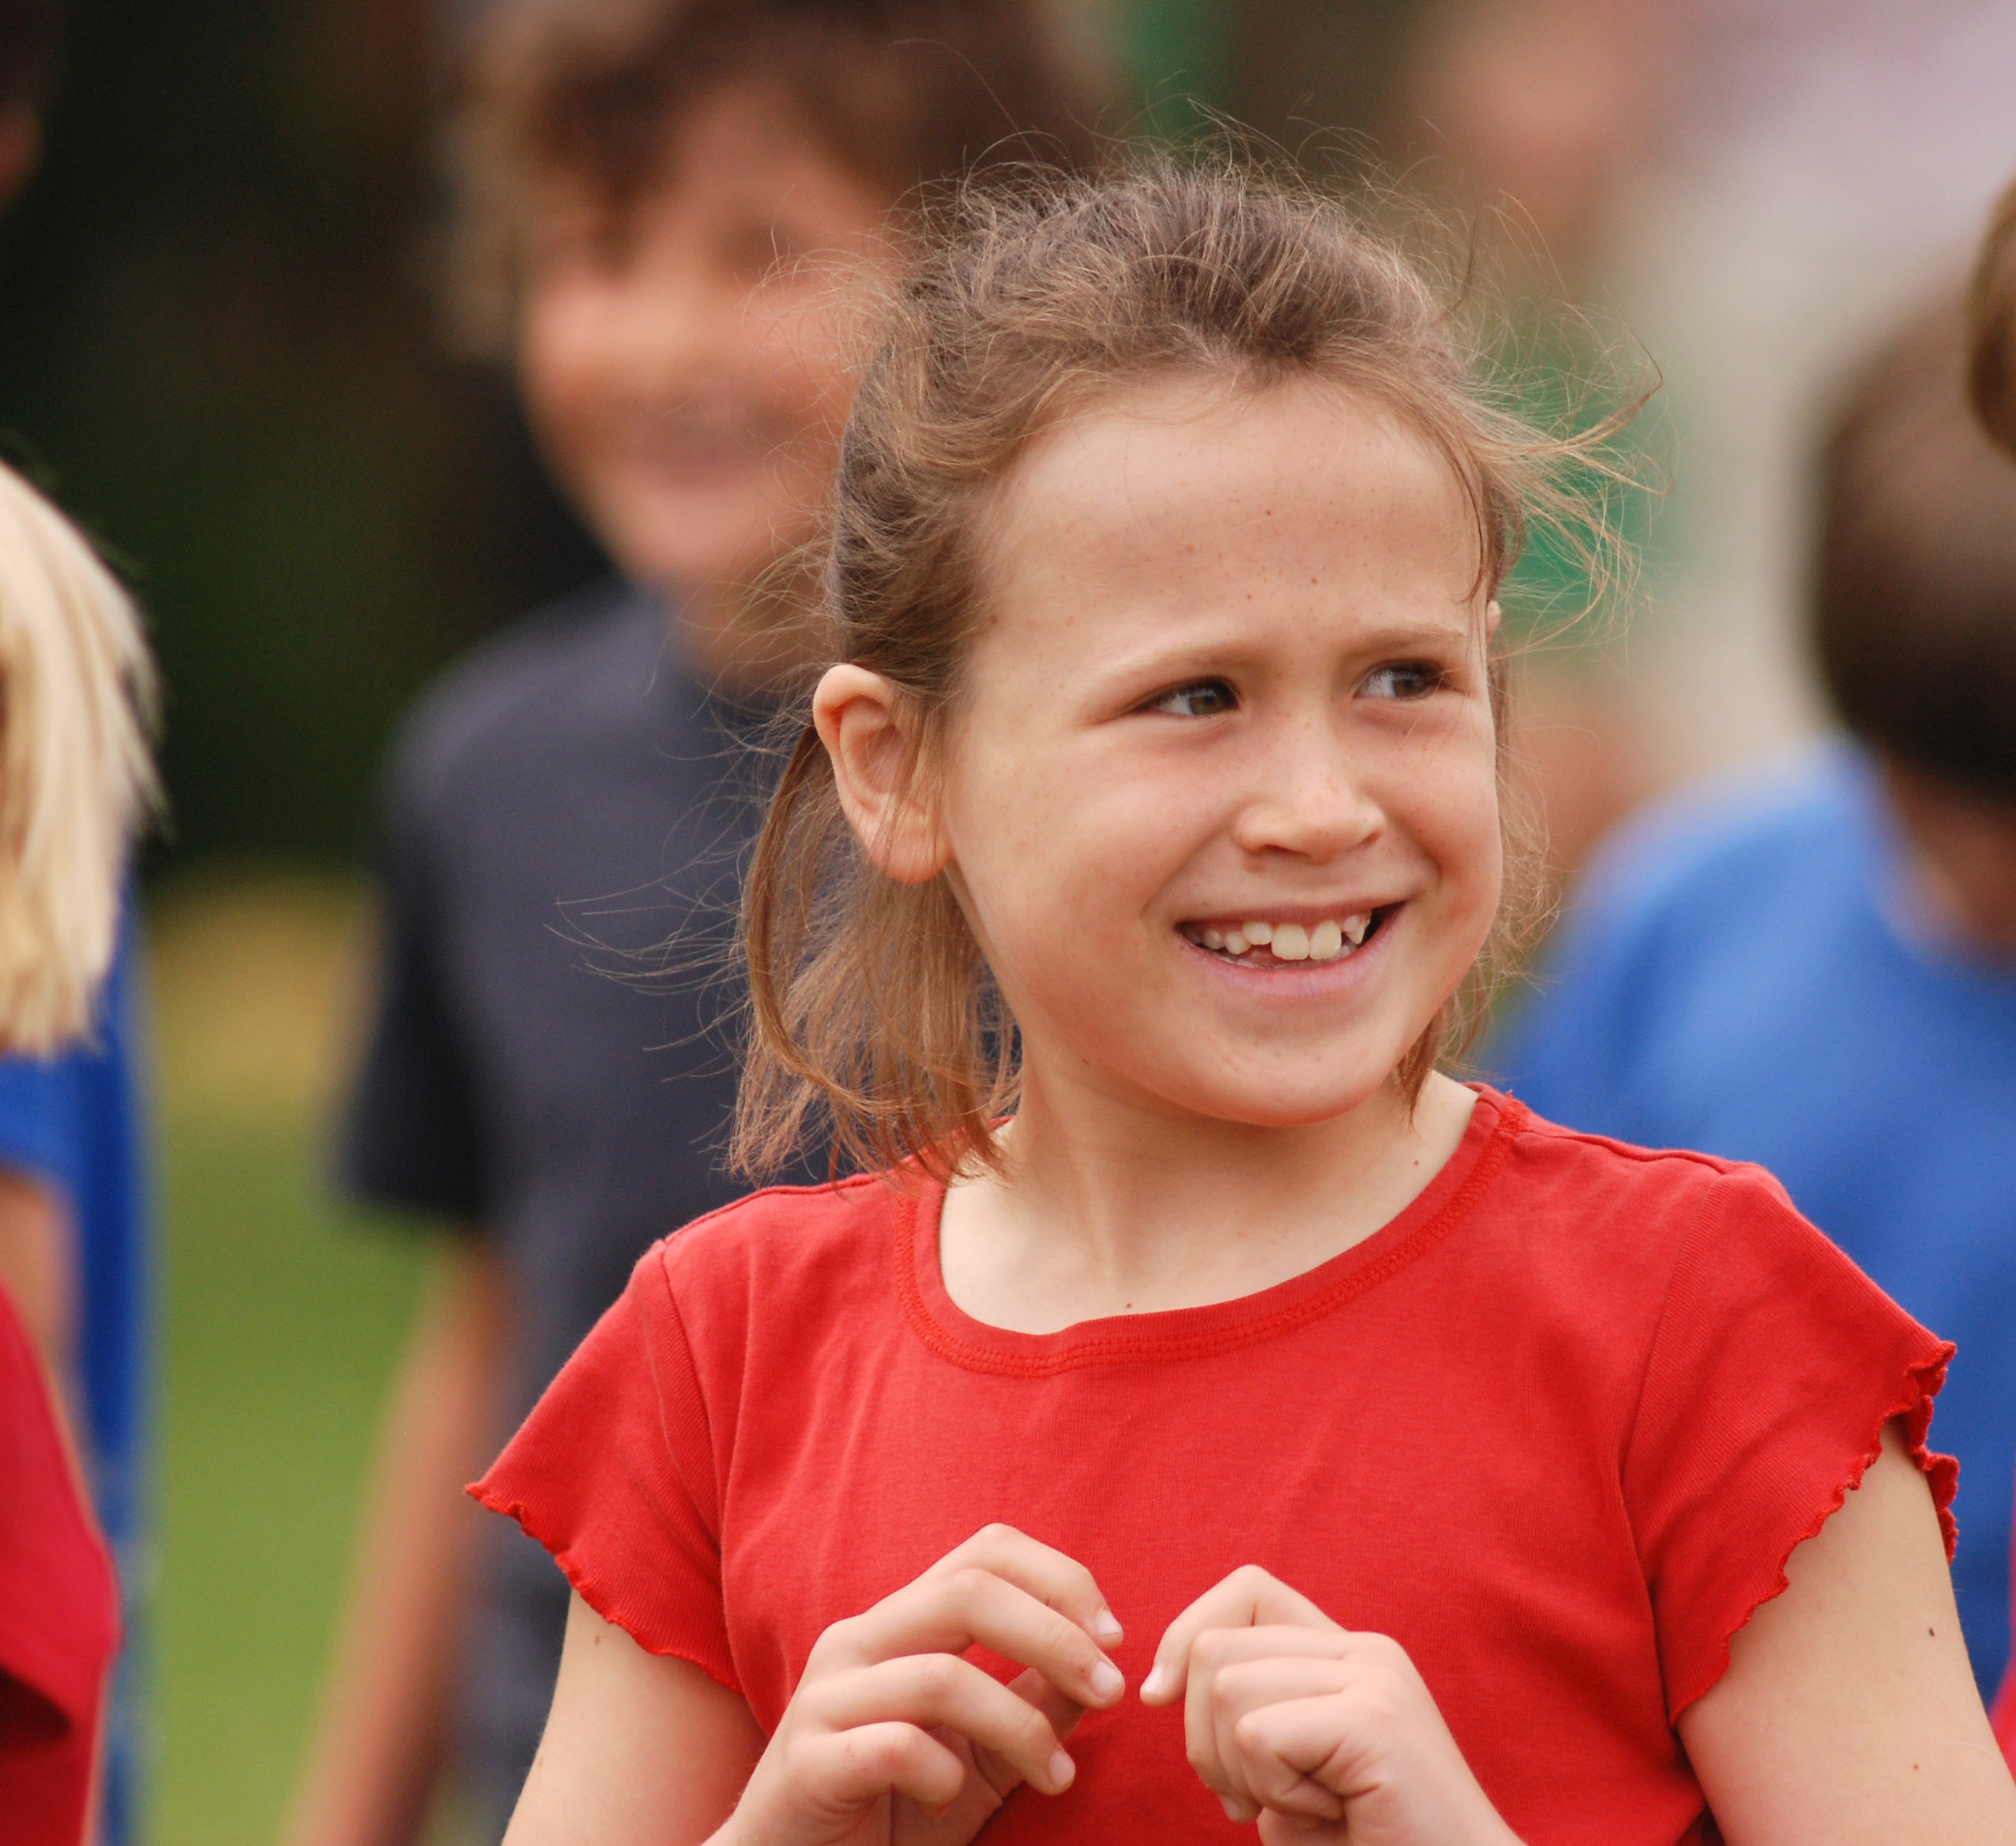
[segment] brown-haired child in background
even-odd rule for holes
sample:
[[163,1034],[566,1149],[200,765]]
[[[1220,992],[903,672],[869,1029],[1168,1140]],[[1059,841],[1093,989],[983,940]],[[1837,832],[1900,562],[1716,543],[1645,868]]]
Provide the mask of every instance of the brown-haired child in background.
[[459,1227],[395,1393],[334,1685],[291,1827],[296,1846],[391,1846],[419,1828],[445,1757],[453,1758],[483,1837],[498,1837],[537,1744],[559,1655],[567,1590],[542,1551],[514,1533],[481,1531],[461,1492],[611,1300],[641,1251],[670,1228],[736,1194],[721,1157],[733,1091],[729,995],[628,985],[589,969],[672,945],[681,966],[702,961],[733,919],[737,864],[758,811],[741,747],[808,650],[813,600],[784,560],[815,531],[850,387],[847,269],[887,267],[907,192],[994,161],[1083,157],[1111,99],[1103,56],[1044,0],[509,0],[477,20],[450,131],[458,198],[455,304],[464,337],[513,367],[544,456],[624,578],[542,613],[480,649],[427,696],[398,740],[384,804],[380,1007],[343,1135],[341,1174],[358,1198],[450,1220]]

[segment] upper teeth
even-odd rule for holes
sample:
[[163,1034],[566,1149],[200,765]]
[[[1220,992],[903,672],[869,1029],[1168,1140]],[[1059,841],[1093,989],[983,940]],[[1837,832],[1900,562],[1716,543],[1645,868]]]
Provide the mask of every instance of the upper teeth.
[[1262,919],[1243,922],[1229,932],[1208,927],[1196,931],[1204,947],[1234,956],[1244,955],[1251,947],[1269,946],[1275,960],[1326,962],[1349,954],[1362,944],[1372,922],[1371,913],[1363,912],[1306,926],[1298,923],[1272,923]]

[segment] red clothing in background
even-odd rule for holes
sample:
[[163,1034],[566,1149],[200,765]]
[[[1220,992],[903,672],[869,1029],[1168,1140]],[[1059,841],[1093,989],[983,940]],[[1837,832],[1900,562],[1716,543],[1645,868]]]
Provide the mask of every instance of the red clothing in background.
[[[2016,1661],[2005,1672],[1990,1713],[1994,1731],[2013,1773],[2016,1773]],[[2012,1560],[2012,1571],[2016,1573],[2016,1560]]]
[[110,1559],[82,1502],[53,1416],[41,1366],[5,1290],[0,1290],[0,1835],[9,1846],[78,1846],[89,1809],[101,1696],[118,1640],[117,1591]]
[[[773,1730],[819,1632],[901,1586],[986,1522],[1004,1520],[1086,1564],[1128,1631],[1116,1657],[1136,1687],[1167,1622],[1234,1567],[1258,1563],[1351,1627],[1385,1632],[1409,1650],[1484,1787],[1528,1846],[1665,1846],[1713,1837],[1672,1720],[1724,1671],[1729,1640],[1877,1452],[1885,1419],[1900,1415],[1945,1518],[1956,1470],[1923,1444],[1950,1348],[1912,1322],[1795,1211],[1762,1172],[1693,1154],[1653,1154],[1550,1127],[1486,1090],[1460,1150],[1414,1204],[1370,1240],[1304,1276],[1251,1297],[1193,1310],[1093,1321],[1048,1337],[992,1330],[952,1304],[937,1265],[938,1190],[905,1199],[873,1178],[756,1195],[658,1245],[475,1492],[547,1545],[585,1600],[651,1651],[686,1657],[740,1694]],[[1185,1763],[1179,1710],[1147,1711],[1132,1693],[1075,1733],[1077,1780],[1058,1798],[1020,1790],[988,1826],[990,1843],[1244,1839]]]

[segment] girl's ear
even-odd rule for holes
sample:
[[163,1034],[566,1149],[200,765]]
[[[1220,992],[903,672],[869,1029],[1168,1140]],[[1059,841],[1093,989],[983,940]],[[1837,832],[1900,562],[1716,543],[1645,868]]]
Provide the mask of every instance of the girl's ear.
[[1499,603],[1494,598],[1488,602],[1485,613],[1485,629],[1487,638],[1495,635],[1501,624],[1503,612]]
[[848,821],[878,869],[902,883],[921,884],[934,876],[949,862],[949,849],[934,813],[917,797],[915,721],[909,702],[892,682],[859,666],[844,664],[829,668],[815,690],[813,721],[833,765],[838,795]]

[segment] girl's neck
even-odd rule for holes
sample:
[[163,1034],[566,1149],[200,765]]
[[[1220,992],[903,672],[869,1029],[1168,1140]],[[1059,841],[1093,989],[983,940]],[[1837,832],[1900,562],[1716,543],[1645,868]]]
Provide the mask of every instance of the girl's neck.
[[1251,1295],[1305,1272],[1370,1237],[1417,1197],[1460,1144],[1475,1096],[1439,1074],[1431,1078],[1413,1112],[1388,1085],[1343,1117],[1302,1128],[1278,1128],[1152,1113],[1122,1103],[1061,1107],[1032,1081],[1008,1138],[1008,1171],[959,1183],[948,1193],[939,1237],[945,1288],[958,1307],[983,1323],[1039,1333],[1114,1315],[1170,1311]]

